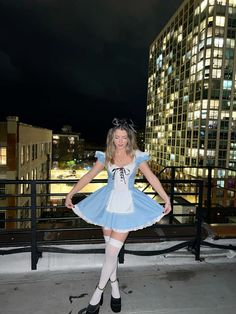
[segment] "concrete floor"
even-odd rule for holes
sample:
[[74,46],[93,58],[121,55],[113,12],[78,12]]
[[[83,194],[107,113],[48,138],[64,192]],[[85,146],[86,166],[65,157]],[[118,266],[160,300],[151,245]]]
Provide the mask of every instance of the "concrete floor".
[[[164,314],[236,314],[236,262],[235,258],[231,259],[224,258],[219,261],[203,262],[196,261],[190,264],[174,265],[152,265],[129,267],[120,267],[119,274],[122,302],[122,313],[133,314],[149,314],[153,313]],[[34,271],[10,274],[0,274],[0,314],[6,314],[75,314],[83,314],[98,281],[100,268],[93,269],[53,271]],[[99,312],[106,314],[112,313],[109,305],[110,297],[110,287],[108,283],[104,296],[104,302]]]

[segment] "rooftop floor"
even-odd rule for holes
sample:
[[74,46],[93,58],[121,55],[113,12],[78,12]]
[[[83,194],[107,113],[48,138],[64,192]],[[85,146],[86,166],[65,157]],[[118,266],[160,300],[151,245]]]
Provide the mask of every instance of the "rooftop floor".
[[[153,313],[164,314],[236,314],[235,284],[236,274],[236,263],[213,263],[197,262],[193,264],[175,265],[160,265],[144,267],[125,267],[119,270],[119,274],[122,302],[122,313],[133,314],[149,314]],[[1,313],[8,314],[30,313],[39,314],[80,314],[85,313],[85,309],[99,278],[99,269],[83,271],[63,271],[35,272],[0,276],[0,287]],[[110,287],[108,284],[104,296],[104,302],[99,313],[112,313],[109,305],[110,297]]]
[[[202,250],[203,262],[195,261],[194,257],[184,250],[173,252],[164,256],[142,257],[129,255],[125,256],[125,263],[119,266],[119,277],[122,301],[122,313],[133,314],[223,314],[236,314],[235,284],[236,276],[236,260],[235,251],[208,248]],[[49,253],[51,260],[45,255],[39,263],[38,271],[33,271],[22,269],[18,272],[14,271],[21,262],[18,258],[25,255],[20,254],[12,255],[11,260],[15,260],[11,265],[13,272],[8,267],[8,273],[0,272],[0,312],[4,314],[45,314],[80,314],[84,313],[99,278],[103,256],[101,254],[81,256],[70,254],[55,254]],[[100,310],[100,314],[107,314],[112,313],[109,305],[111,288],[108,284],[104,294],[104,303]],[[1,270],[10,259],[11,255],[0,257]],[[77,268],[75,263],[77,258]]]

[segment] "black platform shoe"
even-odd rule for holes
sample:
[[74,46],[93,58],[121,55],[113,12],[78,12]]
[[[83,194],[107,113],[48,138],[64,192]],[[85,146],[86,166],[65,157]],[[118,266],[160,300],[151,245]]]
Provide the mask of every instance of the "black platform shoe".
[[[102,292],[101,298],[98,304],[94,305],[89,304],[86,310],[86,313],[84,314],[98,314],[100,309],[100,307],[103,303],[103,294]],[[103,291],[105,289],[101,289],[97,286],[98,289]]]
[[[121,298],[115,298],[111,295],[110,305],[113,312],[117,313],[121,311]],[[113,281],[110,280],[111,283],[113,283],[120,280],[117,279]]]
[[111,296],[111,298],[110,305],[113,312],[117,313],[121,311],[121,298],[115,298]]

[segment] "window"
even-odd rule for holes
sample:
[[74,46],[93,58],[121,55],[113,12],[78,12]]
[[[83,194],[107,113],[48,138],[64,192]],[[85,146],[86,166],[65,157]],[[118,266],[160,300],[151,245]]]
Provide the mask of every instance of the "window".
[[225,50],[225,58],[228,59],[234,59],[234,49],[231,49],[229,48]]
[[21,146],[21,149],[20,160],[22,166],[25,162],[25,146],[23,146],[25,145]]
[[224,27],[225,25],[225,17],[223,16],[216,16],[216,21],[215,22],[216,26],[219,26]]
[[217,47],[223,47],[224,45],[224,39],[221,37],[215,37],[214,42],[214,46]]
[[5,147],[0,147],[0,165],[6,165],[7,163],[7,148]]
[[[5,220],[5,213],[1,213],[0,211],[0,220]],[[4,222],[0,222],[0,229],[4,229],[5,227],[5,222],[3,221]]]
[[5,194],[5,184],[0,184],[0,199],[5,199],[5,197],[3,197]]
[[[20,194],[23,194],[24,192],[24,184],[20,184]],[[24,178],[25,177],[21,176],[20,180],[24,180]]]
[[28,145],[26,151],[26,161],[29,162],[30,156],[30,145]]
[[232,88],[232,81],[230,80],[224,80],[223,83],[223,89],[226,89],[231,90]]

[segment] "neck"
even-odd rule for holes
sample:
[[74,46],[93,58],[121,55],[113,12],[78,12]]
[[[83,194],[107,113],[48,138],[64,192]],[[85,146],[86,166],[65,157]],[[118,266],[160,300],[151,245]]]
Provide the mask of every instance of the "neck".
[[126,154],[126,150],[123,148],[119,149],[116,149],[115,154],[118,155],[122,155]]

